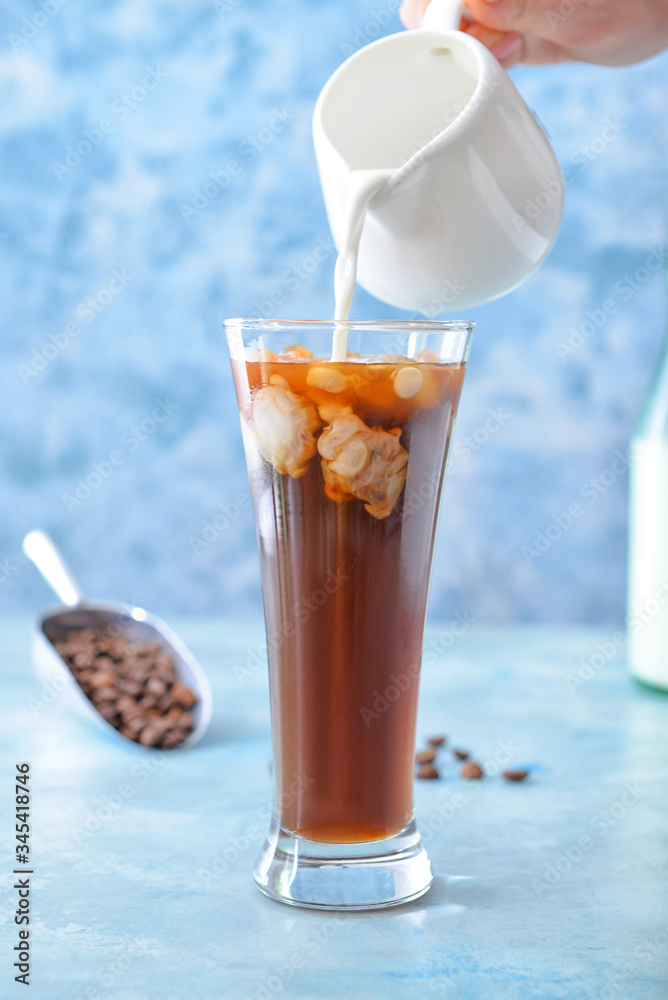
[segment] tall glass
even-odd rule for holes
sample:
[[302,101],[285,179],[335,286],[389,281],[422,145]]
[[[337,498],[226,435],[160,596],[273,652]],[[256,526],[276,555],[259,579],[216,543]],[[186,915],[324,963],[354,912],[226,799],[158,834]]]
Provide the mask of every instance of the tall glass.
[[[275,779],[274,819],[255,869],[255,881],[268,896],[293,904],[331,909],[362,909],[388,906],[419,897],[428,889],[433,875],[413,815],[414,748],[420,663],[436,523],[448,451],[474,324],[462,322],[302,322],[234,319],[226,323],[257,526],[269,663]],[[343,361],[330,361],[334,333]],[[347,338],[347,353],[340,351],[341,338]]]

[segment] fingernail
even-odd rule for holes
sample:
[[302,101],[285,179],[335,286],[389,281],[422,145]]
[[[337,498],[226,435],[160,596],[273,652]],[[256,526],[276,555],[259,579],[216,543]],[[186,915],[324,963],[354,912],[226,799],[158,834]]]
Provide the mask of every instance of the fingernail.
[[424,14],[425,0],[403,0],[399,10],[400,19],[406,28],[411,29],[420,27],[422,23]]
[[519,52],[524,43],[523,36],[516,32],[510,32],[492,47],[491,52],[500,63]]

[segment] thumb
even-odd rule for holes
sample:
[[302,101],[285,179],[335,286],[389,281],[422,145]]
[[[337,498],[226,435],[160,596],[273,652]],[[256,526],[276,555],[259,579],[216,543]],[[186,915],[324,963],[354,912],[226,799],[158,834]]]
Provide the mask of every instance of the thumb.
[[502,31],[511,31],[544,38],[551,35],[549,14],[554,12],[554,0],[467,0],[467,7],[473,19],[486,27]]
[[403,0],[399,11],[400,17],[404,26],[409,29],[418,28],[422,25],[424,14],[430,0]]

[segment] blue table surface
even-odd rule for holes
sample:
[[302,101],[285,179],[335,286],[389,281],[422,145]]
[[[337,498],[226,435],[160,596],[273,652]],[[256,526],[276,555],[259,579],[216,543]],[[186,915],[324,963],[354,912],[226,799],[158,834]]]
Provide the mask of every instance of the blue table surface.
[[[254,654],[262,646],[261,624],[189,619],[173,623],[209,674],[214,692],[214,718],[205,739],[192,750],[167,754],[119,744],[41,689],[30,666],[30,620],[3,622],[2,774],[3,944],[0,955],[1,997],[29,996],[34,1000],[165,1000],[229,998],[340,998],[588,1000],[664,1000],[668,995],[668,888],[666,854],[668,823],[668,697],[636,685],[628,678],[622,649],[613,656],[610,632],[581,629],[471,629],[455,642],[446,626],[429,629],[426,646],[437,654],[422,676],[418,737],[446,732],[450,745],[470,749],[491,773],[498,767],[529,767],[530,780],[512,785],[497,774],[477,783],[462,781],[450,751],[442,752],[442,779],[416,784],[416,811],[437,878],[430,893],[415,903],[383,911],[340,915],[285,906],[266,899],[252,883],[252,867],[267,827],[271,751],[266,671]],[[13,981],[14,908],[12,775],[15,761],[32,763],[32,807],[31,991]]]

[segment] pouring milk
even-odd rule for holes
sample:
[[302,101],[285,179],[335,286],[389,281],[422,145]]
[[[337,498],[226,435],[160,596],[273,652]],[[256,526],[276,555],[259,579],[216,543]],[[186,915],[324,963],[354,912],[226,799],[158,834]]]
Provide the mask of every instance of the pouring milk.
[[[543,261],[557,236],[563,208],[563,182],[557,160],[542,129],[499,63],[483,45],[467,34],[452,30],[432,30],[441,17],[450,28],[458,17],[458,6],[446,0],[432,0],[423,30],[399,33],[379,40],[355,53],[333,74],[320,95],[314,114],[314,141],[328,217],[339,252],[335,274],[336,320],[347,321],[356,281],[377,297],[394,306],[431,315],[468,309],[494,299],[520,284]],[[345,358],[345,326],[336,335],[332,360]]]

